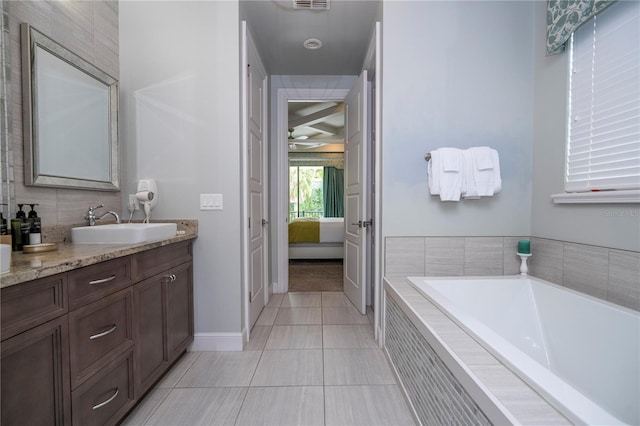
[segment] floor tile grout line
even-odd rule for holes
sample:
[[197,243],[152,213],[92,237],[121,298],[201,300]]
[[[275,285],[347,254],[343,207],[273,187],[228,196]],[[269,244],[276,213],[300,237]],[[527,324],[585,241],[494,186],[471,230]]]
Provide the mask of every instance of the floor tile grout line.
[[[154,388],[145,395],[145,398],[147,398],[151,392],[155,391],[158,389],[167,389],[166,395],[164,395],[151,411],[151,412],[147,417],[142,424],[142,426],[147,425],[150,420],[167,398],[174,388]],[[134,412],[132,410],[132,412],[128,414],[130,415]]]

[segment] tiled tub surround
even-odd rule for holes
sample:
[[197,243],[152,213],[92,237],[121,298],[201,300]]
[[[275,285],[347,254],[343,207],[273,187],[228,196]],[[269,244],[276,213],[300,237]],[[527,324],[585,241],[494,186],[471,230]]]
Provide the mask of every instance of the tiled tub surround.
[[471,276],[514,275],[519,273],[520,261],[516,254],[518,240],[531,239],[532,256],[529,260],[529,274],[536,277],[636,310],[640,310],[640,253],[534,237],[387,237],[385,243],[385,277],[427,276]]
[[[154,248],[196,238],[198,233],[198,220],[184,220],[170,221],[165,222],[176,222],[178,226],[178,236],[169,239],[138,244],[85,244],[79,245],[60,242],[58,250],[47,252],[28,254],[17,252],[12,253],[11,271],[0,275],[0,289],[9,286],[91,265],[115,258],[122,257]],[[53,242],[57,240],[53,238],[42,242]]]
[[640,420],[638,401],[640,401],[640,369],[638,362],[640,355],[640,313],[533,277],[496,276],[475,278],[413,277],[408,279],[424,296],[491,353],[507,365],[572,421],[581,424],[638,424]]
[[389,277],[384,280],[385,349],[417,417],[422,424],[532,424],[559,425],[572,423],[486,350],[407,282],[406,278]]

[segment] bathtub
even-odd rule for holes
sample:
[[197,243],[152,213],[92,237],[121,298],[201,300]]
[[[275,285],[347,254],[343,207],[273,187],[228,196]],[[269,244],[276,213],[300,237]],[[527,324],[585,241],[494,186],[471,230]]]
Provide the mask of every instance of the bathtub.
[[435,278],[415,277],[408,278],[413,286],[484,347],[574,423],[595,425],[640,424],[640,313],[532,277],[500,276],[496,277]]

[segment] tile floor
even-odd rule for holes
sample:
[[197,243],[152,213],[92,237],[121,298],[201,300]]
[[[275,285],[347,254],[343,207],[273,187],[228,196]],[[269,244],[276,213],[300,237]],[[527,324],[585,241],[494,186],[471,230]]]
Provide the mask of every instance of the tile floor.
[[371,316],[360,315],[341,292],[275,294],[255,325],[249,342],[243,352],[189,352],[179,361],[126,419],[122,425],[306,425],[413,425],[414,421],[383,353],[374,340]]

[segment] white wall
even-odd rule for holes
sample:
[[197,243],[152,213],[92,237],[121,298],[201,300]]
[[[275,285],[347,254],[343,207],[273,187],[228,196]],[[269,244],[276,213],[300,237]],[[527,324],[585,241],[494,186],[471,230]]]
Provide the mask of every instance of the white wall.
[[549,195],[564,192],[564,169],[567,117],[566,113],[568,74],[568,51],[560,55],[545,56],[544,50],[546,13],[546,2],[535,2],[535,70],[533,180],[532,231],[534,236],[621,249],[640,251],[640,209],[637,204],[553,204]]
[[[159,203],[153,212],[153,219],[185,218],[199,220],[199,235],[194,244],[195,332],[241,332],[240,143],[239,21],[237,1],[211,2],[120,2],[121,120],[124,165],[123,194],[134,193],[139,178],[156,178],[158,183]],[[199,193],[219,193],[223,195],[223,211],[199,211]]]
[[[529,2],[422,1],[384,2],[383,55],[383,107],[382,214],[383,236],[438,236],[529,235],[531,230],[531,207],[533,60],[533,4]],[[442,203],[437,196],[429,196],[424,156],[429,150],[446,146],[462,148],[487,145],[498,150],[501,160],[502,192],[487,199]]]

